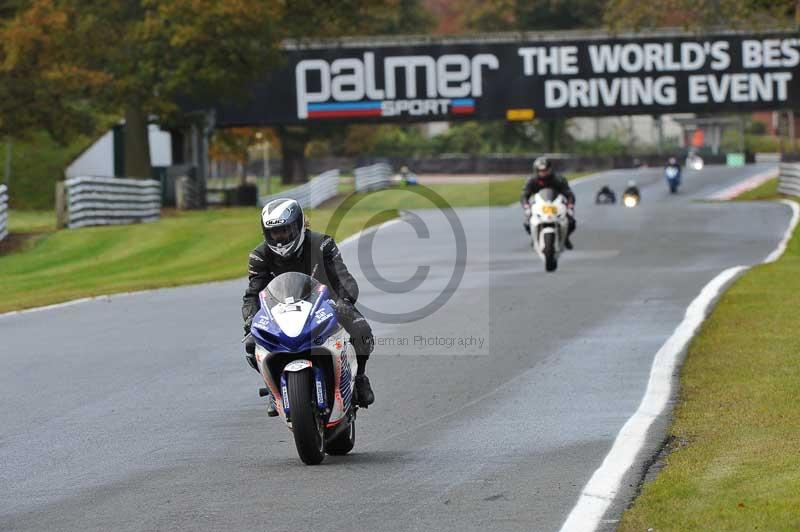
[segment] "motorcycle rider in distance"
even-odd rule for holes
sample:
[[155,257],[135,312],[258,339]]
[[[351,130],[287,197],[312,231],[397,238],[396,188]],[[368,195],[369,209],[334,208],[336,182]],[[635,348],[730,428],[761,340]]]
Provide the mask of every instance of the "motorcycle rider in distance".
[[[255,357],[255,343],[249,333],[253,318],[260,308],[259,293],[278,275],[288,272],[303,272],[329,287],[334,298],[331,303],[337,319],[351,337],[357,360],[354,400],[360,406],[366,407],[374,402],[374,395],[365,372],[367,360],[374,347],[374,339],[371,328],[365,318],[354,306],[360,292],[357,284],[344,263],[339,250],[332,237],[309,230],[303,210],[297,201],[283,198],[270,201],[261,211],[261,225],[264,241],[249,254],[249,284],[244,294],[242,312],[245,324],[247,363],[258,372]],[[278,415],[272,398],[268,396],[268,416],[273,417]]]
[[628,195],[636,197],[637,201],[640,199],[640,192],[635,180],[628,180],[626,188],[623,194],[624,196],[628,196]]
[[677,169],[677,177],[680,181],[682,168],[675,157],[670,157],[666,166],[666,169],[673,168]]
[[569,236],[574,232],[576,225],[574,214],[575,196],[566,179],[562,176],[558,175],[553,172],[551,161],[545,157],[538,157],[533,164],[533,174],[526,183],[522,192],[520,200],[524,214],[523,228],[530,235],[530,221],[531,211],[530,198],[544,188],[551,188],[557,193],[563,195],[567,201],[568,234],[564,243],[566,249],[574,249]]
[[596,194],[596,203],[599,204],[610,203],[612,204],[616,202],[616,195],[612,189],[608,185],[604,185]]

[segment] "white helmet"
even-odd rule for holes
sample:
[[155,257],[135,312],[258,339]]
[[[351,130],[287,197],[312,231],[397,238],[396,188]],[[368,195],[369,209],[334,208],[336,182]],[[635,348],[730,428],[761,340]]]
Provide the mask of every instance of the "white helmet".
[[282,198],[271,201],[264,206],[261,213],[261,225],[265,240],[270,250],[282,257],[289,257],[299,252],[302,248],[305,235],[305,218],[301,207],[295,199]]

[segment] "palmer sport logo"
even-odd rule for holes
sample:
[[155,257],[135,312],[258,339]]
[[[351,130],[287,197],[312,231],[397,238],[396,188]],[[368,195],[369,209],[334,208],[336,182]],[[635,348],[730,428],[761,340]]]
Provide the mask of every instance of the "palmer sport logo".
[[496,55],[483,53],[471,57],[463,54],[446,54],[436,58],[425,55],[384,57],[379,71],[373,52],[365,52],[362,58],[344,58],[329,62],[318,58],[299,61],[295,68],[297,105],[297,116],[301,119],[321,119],[359,117],[454,115],[470,115],[476,111],[476,98],[482,97],[483,75],[486,70],[495,70],[500,67]]

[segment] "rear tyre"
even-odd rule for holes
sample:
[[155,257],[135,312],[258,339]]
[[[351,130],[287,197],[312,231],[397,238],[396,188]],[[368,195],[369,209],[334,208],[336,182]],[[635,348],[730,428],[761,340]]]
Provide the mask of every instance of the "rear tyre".
[[287,372],[287,386],[293,434],[298,454],[302,461],[308,465],[315,465],[321,463],[325,456],[324,429],[316,413],[315,400],[316,394],[311,371],[305,370],[298,372]]
[[545,259],[545,268],[547,272],[555,271],[557,267],[557,260],[555,254],[555,233],[548,233],[544,235],[544,247],[543,252]]
[[325,448],[326,453],[330,455],[345,455],[353,449],[356,437],[355,418],[350,423],[348,430],[344,431],[335,438],[327,442]]

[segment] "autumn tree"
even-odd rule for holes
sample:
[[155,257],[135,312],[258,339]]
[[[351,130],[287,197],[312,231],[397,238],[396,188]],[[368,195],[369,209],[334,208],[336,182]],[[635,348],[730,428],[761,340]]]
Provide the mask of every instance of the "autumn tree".
[[[126,122],[125,147],[125,174],[144,178],[151,174],[147,127],[152,116],[166,118],[179,112],[178,98],[189,96],[237,97],[245,87],[275,64],[280,36],[277,27],[282,7],[280,1],[244,0],[104,0],[32,0],[27,8],[16,14],[4,31],[12,38],[3,47],[4,59],[15,64],[16,72],[41,68],[43,74],[37,78],[57,90],[33,102],[17,93],[11,103],[32,114],[31,124],[47,125],[36,114],[42,108],[52,115],[81,105],[124,115]],[[76,95],[68,88],[92,80],[85,93]],[[5,90],[22,91],[25,85],[12,81]],[[34,51],[34,59],[24,55],[24,50]]]
[[605,9],[604,19],[607,26],[613,30],[628,29],[643,29],[668,26],[676,26],[694,30],[716,27],[723,27],[733,29],[766,29],[778,27],[787,27],[800,24],[800,3],[796,0],[664,0],[660,2],[642,2],[635,0],[609,0]]
[[40,2],[23,11],[19,2],[13,9],[8,4],[1,13],[0,40],[0,138],[25,138],[31,133],[44,129],[55,139],[64,140],[76,133],[90,131],[93,126],[88,100],[109,80],[108,76],[89,68],[73,64],[64,55],[69,46],[69,17],[65,12],[54,10],[50,2]]
[[594,0],[460,0],[465,5],[462,10],[465,27],[472,30],[483,31],[545,31],[591,28],[602,25],[603,3]]

